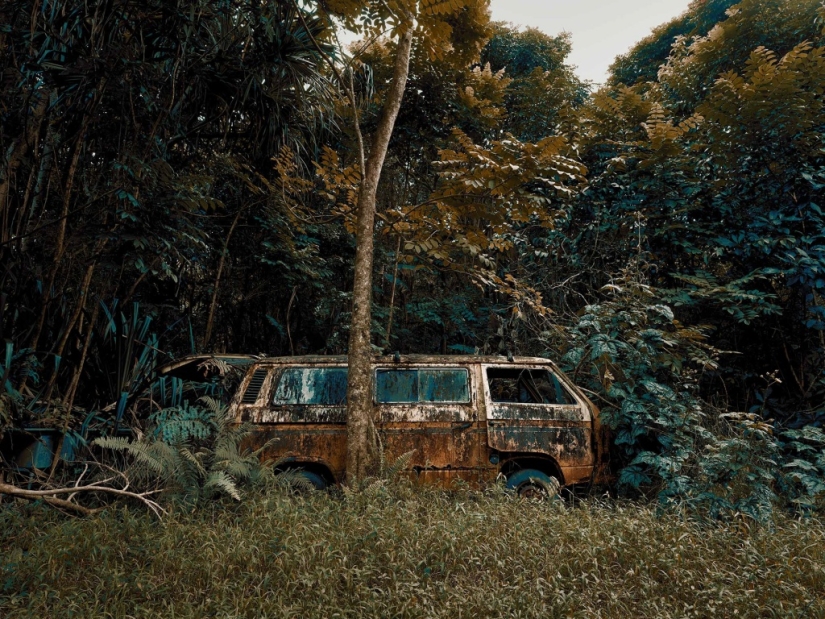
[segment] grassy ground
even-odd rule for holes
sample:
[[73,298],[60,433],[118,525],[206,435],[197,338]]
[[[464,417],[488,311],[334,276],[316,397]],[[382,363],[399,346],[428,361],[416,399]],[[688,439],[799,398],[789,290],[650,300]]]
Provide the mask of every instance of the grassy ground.
[[161,524],[137,509],[120,508],[95,519],[67,519],[43,507],[0,506],[0,617],[452,617],[783,617],[825,617],[825,526],[817,520],[780,519],[768,526],[750,526],[744,522],[713,526],[692,524],[673,513],[659,517],[651,508],[625,503],[571,505],[520,500],[495,492],[480,494],[404,490],[372,498],[278,493],[248,500],[244,504],[171,515]]

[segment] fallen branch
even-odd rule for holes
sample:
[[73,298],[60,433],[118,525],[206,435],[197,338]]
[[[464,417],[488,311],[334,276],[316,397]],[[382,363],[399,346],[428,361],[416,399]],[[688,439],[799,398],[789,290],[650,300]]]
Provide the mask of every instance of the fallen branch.
[[[54,506],[71,510],[86,515],[92,515],[98,512],[101,508],[95,509],[87,508],[71,501],[76,495],[84,493],[101,493],[138,500],[145,505],[160,519],[166,512],[158,503],[148,497],[162,491],[158,490],[138,493],[127,490],[98,484],[105,482],[97,482],[83,486],[74,486],[66,488],[60,488],[40,490],[30,490],[18,487],[4,482],[0,482],[0,494],[32,500],[41,499]],[[60,494],[70,494],[70,500],[58,498]]]

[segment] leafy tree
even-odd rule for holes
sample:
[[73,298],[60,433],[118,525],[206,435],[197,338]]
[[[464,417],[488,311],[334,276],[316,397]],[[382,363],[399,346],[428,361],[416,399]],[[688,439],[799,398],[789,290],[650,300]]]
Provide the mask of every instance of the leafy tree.
[[695,0],[683,14],[656,28],[646,37],[635,45],[625,54],[618,56],[611,65],[610,70],[609,84],[614,87],[620,84],[633,85],[639,82],[655,82],[661,65],[668,59],[674,44],[677,40],[705,36],[713,26],[724,19],[727,10],[736,3],[736,0]]
[[[443,56],[449,49],[457,51],[456,60],[471,58],[477,53],[487,16],[486,4],[477,0],[433,0],[421,3],[399,0],[364,3],[336,0],[326,3],[331,16],[339,18],[348,29],[372,37],[383,36],[385,28],[389,29],[391,38],[396,39],[391,57],[393,69],[383,97],[379,119],[374,128],[369,152],[366,152],[356,109],[357,105],[353,89],[348,90],[354,117],[360,178],[356,194],[354,231],[356,246],[352,295],[352,315],[350,327],[348,352],[349,366],[347,402],[348,416],[347,474],[350,480],[362,479],[377,468],[379,452],[372,411],[371,340],[372,312],[372,294],[376,200],[380,178],[407,82],[414,39],[419,39],[421,50],[431,57]],[[339,75],[339,82],[346,88],[343,76]]]

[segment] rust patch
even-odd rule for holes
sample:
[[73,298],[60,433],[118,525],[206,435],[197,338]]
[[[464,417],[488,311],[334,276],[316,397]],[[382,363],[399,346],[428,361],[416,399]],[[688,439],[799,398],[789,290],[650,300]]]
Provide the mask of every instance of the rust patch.
[[553,406],[538,404],[495,403],[488,414],[490,419],[523,420],[582,421],[585,419],[581,407],[574,405],[559,405]]
[[448,404],[426,403],[416,403],[412,404],[400,404],[378,405],[378,417],[382,423],[405,422],[413,423],[466,421],[468,417],[466,406]]
[[555,459],[560,466],[592,466],[593,460],[592,438],[590,428],[578,426],[539,426],[535,422],[509,421],[488,422],[488,442],[491,448],[504,452],[537,453],[547,455]]
[[342,407],[310,406],[295,405],[287,406],[273,407],[267,410],[262,411],[256,421],[260,423],[312,423],[335,424],[346,424],[346,409]]

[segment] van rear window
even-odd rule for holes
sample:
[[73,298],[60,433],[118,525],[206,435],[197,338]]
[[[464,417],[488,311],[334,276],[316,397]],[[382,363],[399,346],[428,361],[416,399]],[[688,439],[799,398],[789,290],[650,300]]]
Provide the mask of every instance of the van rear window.
[[273,405],[286,405],[291,404],[339,406],[346,404],[347,380],[347,368],[287,368],[283,372],[279,380],[273,399]]
[[378,369],[376,376],[376,403],[469,403],[469,386],[468,371],[463,368],[451,368],[449,369]]

